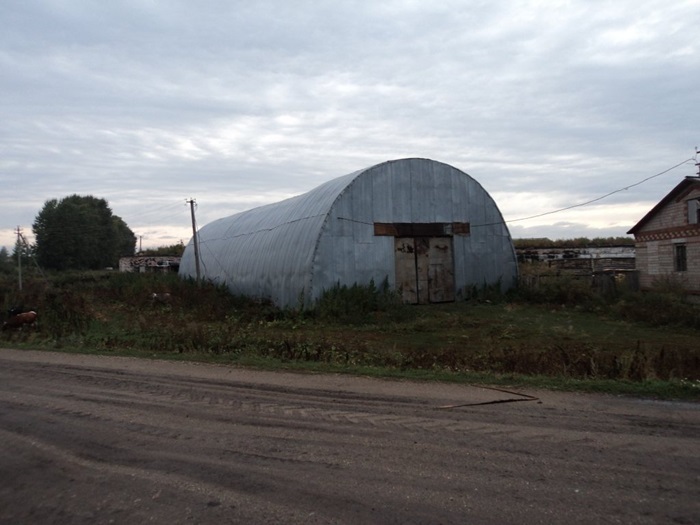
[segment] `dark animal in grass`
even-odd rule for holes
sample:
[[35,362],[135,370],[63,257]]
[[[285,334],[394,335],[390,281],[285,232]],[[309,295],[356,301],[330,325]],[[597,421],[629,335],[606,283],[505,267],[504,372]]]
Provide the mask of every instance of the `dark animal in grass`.
[[164,292],[166,293],[151,293],[151,302],[154,304],[168,304],[172,301],[172,297],[170,293]]
[[7,313],[7,315],[8,319],[22,313],[30,311],[23,306],[21,305],[19,306],[14,306],[9,309]]
[[18,313],[12,316],[6,321],[3,323],[2,328],[3,331],[8,330],[14,330],[21,329],[25,326],[31,326],[36,322],[38,315],[35,311],[29,311],[27,312]]

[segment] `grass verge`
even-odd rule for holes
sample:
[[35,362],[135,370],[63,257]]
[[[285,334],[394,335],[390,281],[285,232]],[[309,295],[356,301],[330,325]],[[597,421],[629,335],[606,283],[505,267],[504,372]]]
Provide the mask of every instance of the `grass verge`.
[[[1,333],[2,346],[203,362],[310,373],[345,373],[378,377],[605,393],[667,399],[700,400],[700,349],[697,344],[698,329],[687,321],[693,314],[677,301],[673,303],[686,321],[680,324],[637,321],[629,315],[635,308],[647,314],[653,299],[630,296],[608,308],[598,300],[586,301],[583,291],[562,302],[531,301],[526,298],[476,294],[470,302],[423,306],[402,306],[385,285],[333,289],[314,310],[279,310],[269,305],[231,296],[222,288],[180,280],[175,276],[116,274],[63,276],[50,284],[28,286],[21,299],[0,288],[6,308],[19,300],[41,313],[38,330]],[[154,303],[150,298],[153,292],[169,292],[170,301]]]
[[18,349],[151,359],[181,362],[194,362],[270,371],[282,371],[300,373],[343,374],[384,379],[456,383],[454,384],[497,386],[513,389],[522,388],[568,392],[581,392],[661,400],[700,402],[700,381],[683,379],[634,381],[591,378],[575,379],[569,377],[469,371],[456,372],[447,370],[422,370],[375,366],[345,365],[305,361],[293,361],[271,357],[263,357],[254,354],[233,356],[224,354],[198,353],[152,352],[134,349],[114,349],[108,350],[82,347],[62,346],[53,348],[42,345],[21,343],[13,347]]

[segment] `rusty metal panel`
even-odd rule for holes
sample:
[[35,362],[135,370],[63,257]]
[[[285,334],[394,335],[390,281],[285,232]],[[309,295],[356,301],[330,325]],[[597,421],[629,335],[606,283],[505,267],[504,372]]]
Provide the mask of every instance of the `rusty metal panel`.
[[428,304],[430,301],[430,277],[429,273],[430,269],[430,245],[429,238],[423,237],[417,237],[414,239],[415,245],[415,258],[417,282],[417,296],[418,304]]
[[468,235],[471,233],[470,228],[470,224],[467,222],[452,222],[452,233],[455,235]]
[[413,304],[422,304],[453,301],[455,296],[454,291],[454,279],[452,249],[452,239],[448,237],[396,237],[395,241],[396,289],[400,291],[403,302]]
[[395,238],[395,257],[396,289],[401,294],[402,302],[410,304],[418,304],[418,299],[417,280],[415,246],[414,238]]
[[429,273],[428,277],[429,289],[429,301],[432,303],[455,301],[454,271],[452,243],[452,238],[448,237],[429,238]]
[[399,236],[398,233],[398,229],[395,224],[385,223],[374,223],[374,236],[390,236],[395,237]]

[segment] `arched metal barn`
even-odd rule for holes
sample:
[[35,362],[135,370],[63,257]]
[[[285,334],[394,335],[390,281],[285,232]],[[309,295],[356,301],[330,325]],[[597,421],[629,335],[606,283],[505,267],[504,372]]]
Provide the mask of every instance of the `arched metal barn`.
[[[202,227],[198,234],[201,275],[203,279],[225,284],[232,293],[270,300],[281,307],[313,304],[325,291],[336,285],[368,284],[372,279],[378,285],[385,280],[400,292],[406,303],[450,302],[462,297],[470,288],[500,283],[503,290],[514,286],[517,276],[517,261],[510,234],[494,201],[478,182],[464,172],[446,164],[426,159],[411,158],[385,162],[329,181],[304,194],[217,220]],[[196,277],[194,238],[188,244],[182,258],[179,272],[182,277]]]

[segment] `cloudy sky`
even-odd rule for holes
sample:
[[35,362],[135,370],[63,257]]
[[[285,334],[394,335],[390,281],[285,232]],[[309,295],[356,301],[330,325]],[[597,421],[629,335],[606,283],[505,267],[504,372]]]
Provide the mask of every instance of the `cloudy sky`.
[[[307,191],[328,180],[391,159],[420,156],[448,163],[470,174],[492,195],[508,222],[513,237],[621,236],[683,177],[696,174],[695,147],[700,145],[700,0],[533,1],[321,0],[110,0],[1,0],[0,11],[0,244],[12,249],[18,225],[31,243],[33,222],[46,200],[75,194],[102,197],[138,236],[144,248],[189,241],[192,232],[187,199],[196,199],[198,224]],[[653,176],[679,164],[675,169],[591,205],[527,220],[516,220],[585,202]]]

